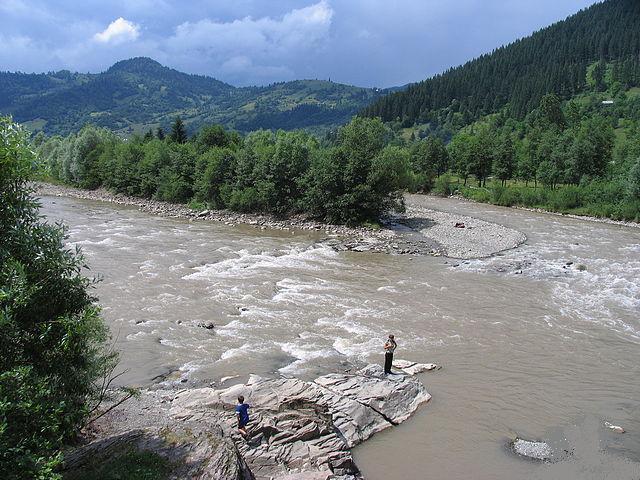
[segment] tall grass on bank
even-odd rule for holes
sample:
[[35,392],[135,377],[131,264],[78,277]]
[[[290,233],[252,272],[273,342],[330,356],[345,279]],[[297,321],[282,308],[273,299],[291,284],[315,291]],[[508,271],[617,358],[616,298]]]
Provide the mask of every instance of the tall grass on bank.
[[595,181],[579,185],[565,185],[553,188],[516,185],[502,186],[497,181],[483,188],[476,188],[468,186],[459,186],[458,191],[463,197],[484,203],[505,206],[518,206],[543,209],[555,212],[611,218],[615,220],[640,221],[640,200],[627,195],[626,186],[616,182]]

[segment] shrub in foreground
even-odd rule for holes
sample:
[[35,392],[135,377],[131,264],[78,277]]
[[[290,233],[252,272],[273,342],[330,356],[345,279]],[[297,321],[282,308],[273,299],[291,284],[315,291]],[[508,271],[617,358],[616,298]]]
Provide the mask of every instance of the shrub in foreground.
[[80,274],[84,264],[81,254],[64,248],[64,232],[61,226],[47,225],[39,215],[38,206],[27,183],[36,169],[35,159],[20,128],[6,118],[0,119],[0,479],[59,478],[54,472],[61,460],[60,447],[72,438],[102,391],[96,382],[112,369],[116,358],[104,349],[109,334],[88,291],[92,282]]

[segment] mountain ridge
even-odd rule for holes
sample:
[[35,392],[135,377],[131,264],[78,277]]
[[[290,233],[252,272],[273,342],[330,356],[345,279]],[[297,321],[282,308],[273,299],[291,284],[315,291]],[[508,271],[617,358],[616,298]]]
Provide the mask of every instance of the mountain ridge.
[[180,115],[191,132],[208,123],[218,123],[240,131],[248,131],[262,128],[283,129],[304,128],[318,132],[326,131],[348,121],[358,110],[391,90],[359,87],[321,80],[297,80],[261,86],[236,87],[211,77],[186,73],[167,67],[148,57],[136,57],[116,62],[104,71],[96,74],[71,72],[67,70],[43,73],[0,72],[0,113],[12,115],[16,121],[26,124],[30,129],[51,134],[67,134],[78,130],[85,124],[90,123],[109,128],[125,136],[160,127],[167,128],[176,116]]

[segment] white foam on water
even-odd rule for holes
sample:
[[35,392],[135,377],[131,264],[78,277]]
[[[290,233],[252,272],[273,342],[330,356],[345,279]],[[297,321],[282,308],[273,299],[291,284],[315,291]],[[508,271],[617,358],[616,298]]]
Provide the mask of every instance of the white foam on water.
[[611,261],[606,259],[593,259],[589,260],[581,258],[577,262],[586,265],[586,271],[572,271],[570,277],[554,283],[553,292],[561,312],[569,317],[603,325],[636,341],[640,340],[640,323],[638,315],[640,311],[640,260],[628,259],[625,263]]
[[256,355],[258,353],[264,353],[270,349],[263,343],[249,342],[237,347],[228,349],[221,354],[219,361],[222,361],[236,358]]
[[211,280],[218,278],[232,278],[245,277],[249,274],[254,274],[265,271],[278,270],[284,270],[289,271],[294,269],[307,271],[323,269],[330,265],[341,265],[335,260],[339,254],[329,247],[320,245],[303,248],[295,247],[281,251],[271,252],[252,253],[245,249],[235,252],[238,257],[223,260],[195,268],[196,272],[183,277],[183,279],[196,280],[200,279]]
[[250,324],[239,320],[233,320],[227,324],[216,328],[216,334],[222,336],[234,338],[243,338],[247,336],[249,332],[248,331],[255,327]]
[[337,338],[333,343],[333,348],[342,355],[364,358],[374,353],[379,352],[382,354],[382,343],[379,338],[376,337],[360,343],[355,342],[351,339],[343,338]]
[[377,291],[382,292],[394,293],[398,293],[398,290],[393,286],[389,286],[391,285],[387,286],[382,286],[378,288],[377,287]]
[[84,246],[88,245],[95,246],[114,246],[118,244],[112,237],[107,237],[98,241],[88,240],[90,239],[81,240],[74,242],[70,242],[69,245],[74,246]]
[[134,239],[136,237],[132,237],[131,235],[121,232],[116,231],[114,232],[110,232],[108,231],[104,233],[108,233],[114,237],[118,237],[120,239],[124,239],[125,241]]
[[191,361],[186,363],[179,367],[179,371],[183,373],[183,377],[189,377],[192,373],[196,372],[201,369],[204,365],[202,363],[195,361]]
[[129,341],[148,336],[151,333],[143,331],[139,331],[134,333],[128,334],[125,338]]
[[158,278],[159,274],[158,270],[160,266],[155,260],[149,259],[142,262],[132,263],[138,267],[138,271],[136,275],[141,276],[148,278]]
[[334,327],[339,328],[355,335],[362,335],[373,334],[372,330],[367,327],[366,326],[356,322],[342,318],[328,317],[321,317],[316,322],[317,325],[322,326]]
[[336,291],[336,287],[331,283],[319,278],[310,281],[291,279],[293,278],[286,278],[276,283],[276,292],[270,301],[277,302],[291,303],[297,305],[310,305],[317,304],[322,301],[326,301],[337,298],[327,292]]
[[184,348],[184,344],[170,339],[162,338],[159,342],[161,345],[166,346],[177,349]]
[[308,360],[326,357],[326,356],[335,354],[335,351],[331,349],[323,349],[320,345],[312,343],[282,342],[275,342],[275,344],[279,346],[282,351],[300,360]]
[[188,301],[188,298],[178,294],[173,294],[166,292],[162,292],[164,293],[159,294],[155,299],[165,305],[173,304],[181,302]]
[[[526,277],[546,282],[551,286],[552,298],[563,316],[575,321],[599,325],[610,329],[632,341],[640,341],[640,256],[636,255],[640,250],[640,245],[627,245],[612,251],[608,258],[595,258],[589,255],[592,250],[582,237],[569,238],[562,236],[555,238],[548,234],[550,238],[534,245],[524,246],[503,256],[464,262],[456,269],[484,274],[493,273],[500,268],[506,269],[505,274]],[[560,319],[550,322],[545,319],[547,325],[564,329],[573,333],[588,334],[576,324],[565,325]],[[575,247],[568,257],[567,252],[567,245]],[[600,248],[610,242],[601,240],[599,244]],[[581,271],[577,265],[584,265],[586,269]],[[570,258],[572,265],[565,265]],[[580,241],[571,243],[574,239]]]
[[299,373],[302,369],[303,371],[306,364],[315,359],[326,358],[336,355],[337,352],[333,349],[325,348],[317,344],[311,343],[306,343],[286,342],[282,343],[276,342],[276,346],[277,344],[283,352],[297,359],[288,365],[279,369],[278,372],[286,374],[292,374]]

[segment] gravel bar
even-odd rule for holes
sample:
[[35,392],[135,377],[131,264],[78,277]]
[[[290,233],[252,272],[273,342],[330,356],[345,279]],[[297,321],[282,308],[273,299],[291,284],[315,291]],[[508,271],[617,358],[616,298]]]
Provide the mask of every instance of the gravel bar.
[[327,224],[298,215],[283,219],[267,215],[239,213],[226,210],[212,210],[196,211],[184,205],[111,193],[105,189],[87,190],[45,183],[35,183],[36,191],[39,196],[54,196],[84,199],[138,207],[143,212],[167,217],[188,219],[192,221],[211,221],[222,222],[228,225],[247,225],[264,230],[270,229],[319,232],[327,236],[321,241],[339,251],[346,251],[414,255],[429,255],[465,259],[487,257],[499,252],[517,247],[526,240],[525,235],[519,231],[464,215],[460,215],[426,208],[408,202],[405,214],[391,216],[383,221],[380,229]]

